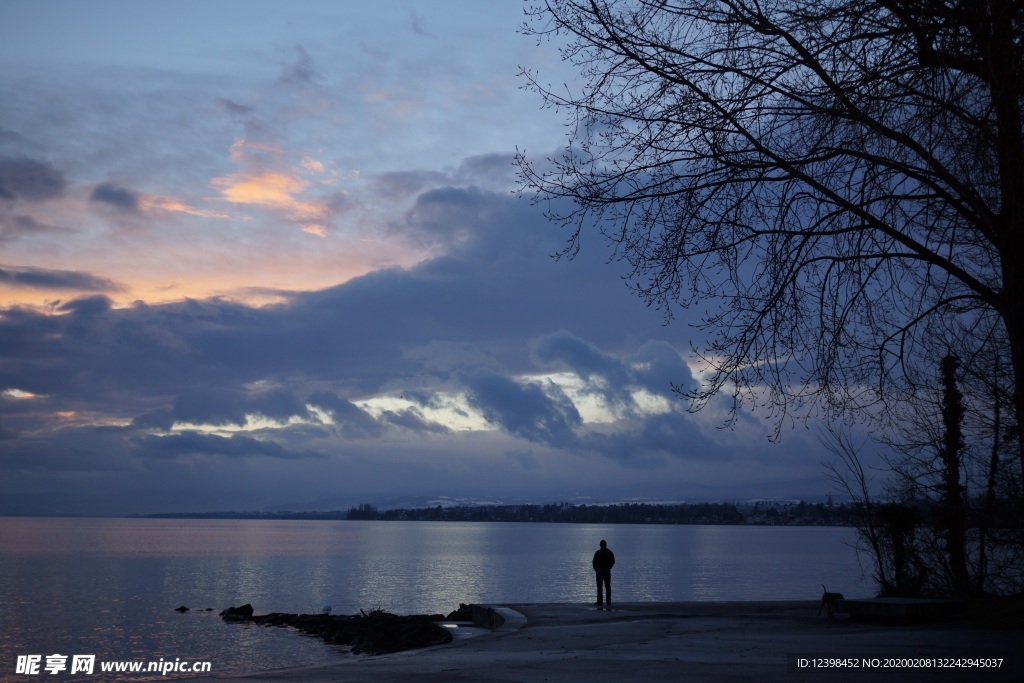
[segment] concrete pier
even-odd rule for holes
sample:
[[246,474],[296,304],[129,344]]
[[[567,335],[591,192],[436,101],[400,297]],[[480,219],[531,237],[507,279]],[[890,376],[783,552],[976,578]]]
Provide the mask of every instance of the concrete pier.
[[436,683],[455,681],[594,683],[623,681],[709,683],[728,681],[766,683],[901,681],[941,682],[992,681],[1020,683],[1024,678],[1024,660],[1020,654],[1021,629],[1019,620],[991,623],[976,617],[940,622],[880,622],[817,616],[818,600],[775,602],[681,603],[624,603],[607,610],[576,603],[487,605],[482,609],[471,637],[456,637],[451,644],[379,657],[339,656],[336,664],[202,680],[346,683],[373,681]]

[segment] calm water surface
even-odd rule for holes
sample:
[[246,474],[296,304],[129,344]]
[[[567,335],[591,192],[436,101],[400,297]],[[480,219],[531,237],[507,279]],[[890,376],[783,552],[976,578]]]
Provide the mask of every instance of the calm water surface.
[[[0,681],[13,676],[17,654],[95,654],[98,660],[210,660],[215,674],[335,662],[345,654],[318,640],[275,629],[223,623],[216,614],[225,607],[250,602],[258,612],[318,612],[327,604],[339,615],[377,607],[398,613],[448,613],[464,602],[593,602],[594,580],[588,562],[603,537],[617,555],[612,587],[617,602],[817,599],[821,582],[852,597],[871,594],[852,547],[854,530],[840,527],[790,527],[414,522],[2,518],[0,522]],[[183,603],[193,609],[183,615],[172,610]]]

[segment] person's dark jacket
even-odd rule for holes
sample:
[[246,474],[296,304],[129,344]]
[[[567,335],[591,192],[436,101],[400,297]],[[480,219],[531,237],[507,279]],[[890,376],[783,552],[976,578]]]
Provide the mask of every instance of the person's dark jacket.
[[610,573],[615,561],[614,553],[607,547],[602,547],[595,552],[592,563],[594,570],[600,574],[606,573]]

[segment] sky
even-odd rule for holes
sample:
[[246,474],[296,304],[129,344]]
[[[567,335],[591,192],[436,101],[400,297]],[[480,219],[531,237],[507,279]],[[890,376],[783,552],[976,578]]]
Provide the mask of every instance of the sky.
[[696,414],[672,387],[695,387],[703,372],[690,350],[701,338],[684,311],[670,322],[628,290],[625,267],[593,231],[574,260],[552,258],[569,236],[516,188],[515,150],[541,163],[567,143],[566,113],[544,108],[518,73],[537,70],[542,81],[578,87],[572,67],[560,61],[557,43],[520,35],[524,6],[517,0],[455,0],[358,2],[0,0],[0,514],[140,514],[157,512],[342,508],[362,502],[389,505],[458,501],[585,502],[730,500],[754,497],[821,497],[830,492],[815,431],[796,424],[773,444],[768,416],[746,411],[726,430],[727,403],[717,400]]

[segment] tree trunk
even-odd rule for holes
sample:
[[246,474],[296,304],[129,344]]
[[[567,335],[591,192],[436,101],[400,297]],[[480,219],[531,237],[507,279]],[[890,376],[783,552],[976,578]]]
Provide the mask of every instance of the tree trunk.
[[960,364],[956,357],[949,355],[941,360],[943,391],[942,415],[945,431],[940,452],[943,468],[943,486],[941,506],[942,526],[946,536],[946,546],[952,581],[952,592],[958,596],[970,592],[970,582],[967,562],[965,520],[963,494],[964,489],[960,482],[961,474],[961,457],[964,444],[962,426],[964,413],[963,398],[956,384],[956,372]]

